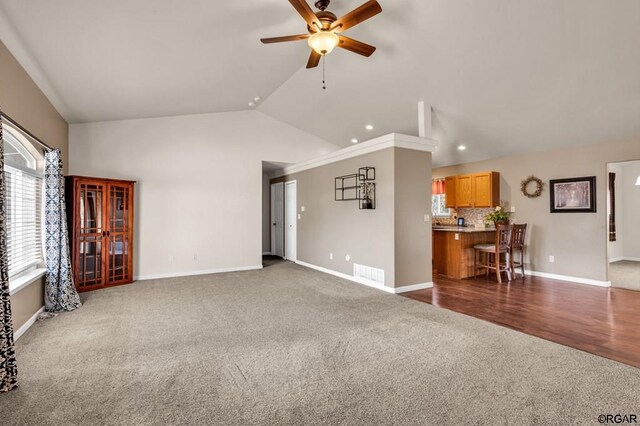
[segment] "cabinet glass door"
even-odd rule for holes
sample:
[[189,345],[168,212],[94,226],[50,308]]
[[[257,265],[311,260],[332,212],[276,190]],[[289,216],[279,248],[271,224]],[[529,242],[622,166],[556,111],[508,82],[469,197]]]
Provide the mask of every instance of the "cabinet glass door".
[[109,284],[115,284],[126,281],[130,278],[131,259],[130,258],[130,243],[131,213],[129,209],[131,193],[130,186],[126,185],[109,184],[109,193],[108,198],[109,206],[108,210],[109,214],[109,229],[108,242],[109,246],[107,263],[108,267],[108,280]]
[[104,205],[103,204],[105,187],[101,184],[89,182],[80,182],[78,192],[79,196],[78,229],[78,238],[77,263],[78,267],[75,272],[76,284],[79,288],[87,288],[101,286],[103,279],[103,235],[104,231],[103,216]]

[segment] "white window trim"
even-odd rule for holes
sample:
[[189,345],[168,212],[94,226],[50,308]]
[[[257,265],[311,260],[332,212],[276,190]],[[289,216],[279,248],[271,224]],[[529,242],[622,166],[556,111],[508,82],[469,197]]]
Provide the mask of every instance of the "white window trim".
[[19,275],[10,279],[9,284],[10,296],[11,296],[23,289],[42,277],[46,274],[46,268],[38,268]]

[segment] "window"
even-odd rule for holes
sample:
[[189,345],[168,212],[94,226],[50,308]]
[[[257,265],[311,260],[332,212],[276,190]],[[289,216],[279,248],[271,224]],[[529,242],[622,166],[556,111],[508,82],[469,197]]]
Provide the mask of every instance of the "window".
[[6,188],[7,238],[8,266],[10,278],[35,269],[43,260],[41,219],[42,203],[42,157],[29,141],[19,132],[10,126],[3,123],[4,153]]
[[445,194],[432,195],[432,215],[435,217],[450,217],[450,209],[446,207],[446,198]]
[[432,182],[432,217],[450,217],[450,209],[446,207],[446,188],[444,179],[434,179]]

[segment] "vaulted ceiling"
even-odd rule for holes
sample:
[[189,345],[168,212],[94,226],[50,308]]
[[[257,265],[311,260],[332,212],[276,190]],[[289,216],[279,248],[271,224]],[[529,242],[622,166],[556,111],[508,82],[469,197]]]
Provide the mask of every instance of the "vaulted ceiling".
[[[306,25],[286,0],[189,1],[167,0],[0,0],[0,36],[67,120],[71,123],[250,109],[247,103],[258,95],[264,99],[256,108],[264,113],[338,145],[347,146],[353,137],[362,140],[392,132],[418,134],[417,103],[422,99],[433,108],[433,138],[442,141],[433,163],[446,165],[557,147],[613,140],[640,134],[640,1],[629,0],[379,0],[384,12],[345,34],[379,47],[368,59],[340,49],[325,58],[327,90],[322,90],[322,66],[312,70],[304,69],[309,49],[304,41],[263,46],[258,38],[303,33]],[[358,6],[363,0],[333,0],[330,9],[339,16]],[[467,151],[457,151],[458,145],[466,145]],[[373,124],[373,131],[365,130],[365,124]]]

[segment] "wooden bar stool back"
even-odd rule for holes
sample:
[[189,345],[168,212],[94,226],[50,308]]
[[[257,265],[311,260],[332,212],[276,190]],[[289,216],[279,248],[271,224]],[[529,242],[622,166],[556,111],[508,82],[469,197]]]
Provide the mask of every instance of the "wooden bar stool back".
[[[514,224],[512,229],[510,249],[509,252],[510,264],[511,270],[515,277],[515,267],[520,267],[522,272],[522,278],[524,281],[525,275],[524,265],[526,232],[527,224]],[[516,262],[514,254],[519,251],[519,258]]]
[[509,261],[509,251],[511,243],[512,225],[497,225],[494,244],[480,244],[474,246],[474,277],[477,276],[478,269],[484,269],[488,277],[490,269],[495,271],[498,282],[502,284],[501,272],[507,272],[508,280],[511,280],[511,267]]

